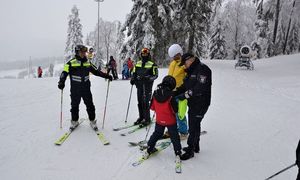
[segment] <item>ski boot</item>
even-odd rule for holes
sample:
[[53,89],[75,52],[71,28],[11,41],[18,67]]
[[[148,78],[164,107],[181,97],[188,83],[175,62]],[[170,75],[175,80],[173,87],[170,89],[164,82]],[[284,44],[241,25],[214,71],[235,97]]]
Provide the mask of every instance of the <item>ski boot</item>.
[[149,125],[150,123],[150,121],[143,119],[140,124],[139,127],[141,128]]
[[71,130],[69,131],[72,131],[76,128],[78,127],[79,123],[78,121],[71,120],[71,125],[69,129]]
[[96,131],[98,131],[97,122],[97,120],[90,120],[90,125],[92,128],[93,129]]
[[139,117],[134,123],[134,125],[138,125],[141,124],[141,123],[143,119]]

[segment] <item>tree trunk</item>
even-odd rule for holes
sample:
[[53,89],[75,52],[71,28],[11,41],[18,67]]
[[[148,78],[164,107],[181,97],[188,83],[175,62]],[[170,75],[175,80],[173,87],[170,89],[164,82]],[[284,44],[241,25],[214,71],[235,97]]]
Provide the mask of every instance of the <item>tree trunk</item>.
[[279,20],[280,6],[280,0],[277,0],[276,8],[275,17],[274,31],[273,34],[273,44],[277,43],[276,42],[276,40],[278,25]]
[[295,5],[296,0],[294,0],[291,13],[290,15],[288,27],[286,37],[284,42],[283,53],[284,54],[286,54],[286,48],[289,35],[290,28],[292,19],[292,17]]

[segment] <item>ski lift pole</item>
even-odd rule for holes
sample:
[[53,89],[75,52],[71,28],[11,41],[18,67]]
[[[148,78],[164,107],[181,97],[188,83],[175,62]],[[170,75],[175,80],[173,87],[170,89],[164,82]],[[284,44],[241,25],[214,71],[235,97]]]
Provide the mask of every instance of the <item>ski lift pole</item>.
[[133,87],[133,85],[131,85],[131,87],[129,99],[127,109],[125,121],[126,124],[127,122],[127,121],[129,110],[131,99]]
[[61,91],[61,105],[60,118],[60,129],[62,129],[62,124],[63,110],[63,88]]
[[104,111],[103,120],[102,129],[104,129],[104,124],[105,120],[106,112],[107,103],[109,90],[110,80],[108,80],[107,88],[106,97]]
[[266,179],[264,180],[268,180],[276,176],[289,169],[296,165],[296,163],[293,164],[285,168],[274,174]]

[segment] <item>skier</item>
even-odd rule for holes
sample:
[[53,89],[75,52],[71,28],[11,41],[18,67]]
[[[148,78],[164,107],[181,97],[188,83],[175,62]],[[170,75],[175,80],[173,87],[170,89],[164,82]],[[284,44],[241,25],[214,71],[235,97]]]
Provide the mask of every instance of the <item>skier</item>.
[[127,61],[127,65],[129,69],[129,77],[130,79],[133,68],[134,64],[133,66],[133,62],[130,57],[129,57]]
[[42,76],[43,71],[42,70],[41,66],[39,66],[37,71],[38,75],[38,78],[41,78]]
[[151,153],[153,153],[156,151],[155,146],[157,141],[162,138],[165,128],[167,127],[174,150],[176,156],[176,160],[180,162],[181,148],[180,140],[177,128],[176,119],[176,115],[175,115],[178,110],[178,106],[176,100],[172,97],[173,93],[173,90],[176,86],[176,81],[174,77],[168,75],[163,78],[162,83],[158,85],[156,90],[154,91],[153,96],[151,100],[151,110],[155,111],[156,115],[156,122],[155,129],[149,140],[147,144],[147,149],[144,153],[143,158],[147,159]]
[[112,76],[109,75],[102,72],[86,58],[87,47],[80,45],[76,45],[75,50],[75,57],[70,60],[64,65],[64,69],[60,76],[60,79],[58,83],[58,88],[62,90],[65,86],[65,81],[68,75],[70,76],[70,81],[71,87],[70,85],[71,97],[71,124],[70,129],[73,130],[79,125],[78,118],[79,120],[79,105],[82,98],[87,108],[87,111],[90,122],[91,127],[97,131],[97,126],[95,116],[95,107],[93,103],[92,96],[90,88],[91,84],[89,78],[90,72],[95,75],[108,79],[112,82]]
[[153,82],[158,76],[158,69],[157,65],[153,62],[151,61],[150,50],[147,48],[143,48],[141,51],[141,60],[138,61],[134,67],[132,73],[132,77],[130,81],[131,86],[132,85],[136,85],[137,91],[139,117],[134,124],[135,125],[140,125],[140,127],[146,126],[150,124],[150,111],[149,102],[151,97],[152,91]]
[[176,97],[181,100],[187,99],[189,108],[188,113],[189,133],[188,142],[187,140],[188,147],[182,149],[186,152],[180,157],[183,161],[191,158],[194,156],[194,152],[199,153],[200,149],[200,142],[201,122],[204,116],[207,111],[211,101],[211,86],[212,82],[211,75],[211,71],[209,67],[204,64],[196,57],[193,54],[187,53],[182,55],[180,66],[184,65],[186,69],[187,75],[182,85],[176,89],[175,95],[179,95]]
[[110,59],[108,65],[108,69],[107,74],[109,74],[111,70],[112,74],[113,77],[115,81],[116,80],[118,79],[117,70],[117,64],[114,58],[112,57],[114,56],[110,56]]
[[122,80],[127,80],[129,77],[129,71],[127,62],[124,62],[123,66],[122,75]]
[[295,180],[300,180],[300,141],[299,139],[298,145],[296,151],[296,164],[298,167],[298,172],[297,179]]
[[[180,45],[176,44],[174,44],[170,46],[168,50],[169,57],[170,57],[173,59],[169,66],[168,75],[169,75],[173,76],[176,80],[176,88],[182,85],[183,83],[183,79],[185,78],[186,74],[185,69],[183,66],[179,66],[179,65],[181,61],[181,57],[183,53],[183,51]],[[188,136],[187,120],[184,114],[183,117],[179,118],[178,114],[176,114],[176,118],[178,127],[178,130],[180,134],[180,138],[182,139],[186,139]],[[167,137],[169,136],[167,131],[164,136]]]

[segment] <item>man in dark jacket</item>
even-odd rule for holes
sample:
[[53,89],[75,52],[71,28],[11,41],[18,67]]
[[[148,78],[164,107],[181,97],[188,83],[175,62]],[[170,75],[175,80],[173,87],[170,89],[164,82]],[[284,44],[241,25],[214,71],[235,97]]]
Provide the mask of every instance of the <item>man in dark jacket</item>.
[[296,164],[298,167],[298,172],[297,179],[295,180],[300,180],[300,141],[299,139],[298,145],[296,151]]
[[68,75],[70,76],[70,81],[71,87],[70,85],[71,97],[71,124],[70,129],[73,130],[79,125],[78,118],[79,120],[79,105],[82,98],[87,108],[87,111],[92,128],[96,130],[98,129],[96,124],[95,115],[95,107],[93,103],[92,96],[90,89],[91,84],[90,83],[89,76],[90,72],[95,75],[108,79],[112,82],[112,76],[104,73],[97,69],[97,67],[90,62],[88,60],[86,56],[87,47],[78,44],[75,48],[75,57],[67,62],[64,66],[64,70],[61,74],[60,79],[58,83],[58,88],[62,90],[65,86],[65,81]]
[[185,65],[187,75],[182,86],[178,87],[175,92],[175,95],[177,95],[177,98],[181,100],[186,99],[188,100],[188,105],[189,109],[188,113],[189,135],[187,143],[189,146],[182,149],[186,152],[181,156],[181,160],[186,160],[194,156],[194,152],[199,153],[200,149],[200,142],[201,122],[210,105],[211,99],[211,91],[212,79],[211,75],[212,73],[209,67],[204,64],[196,57],[195,58],[193,54],[187,53],[182,56],[181,65]]
[[107,74],[109,74],[111,70],[112,74],[113,77],[115,81],[116,80],[118,79],[117,69],[117,65],[116,60],[112,57],[114,56],[110,56],[110,61],[109,59]]
[[150,119],[150,100],[152,92],[153,81],[158,77],[158,69],[157,65],[153,62],[151,61],[150,50],[147,48],[143,48],[141,52],[141,60],[139,60],[133,68],[131,82],[130,80],[131,85],[136,85],[137,91],[139,117],[135,123],[133,124],[138,125],[142,126],[141,127],[149,125],[151,120]]

